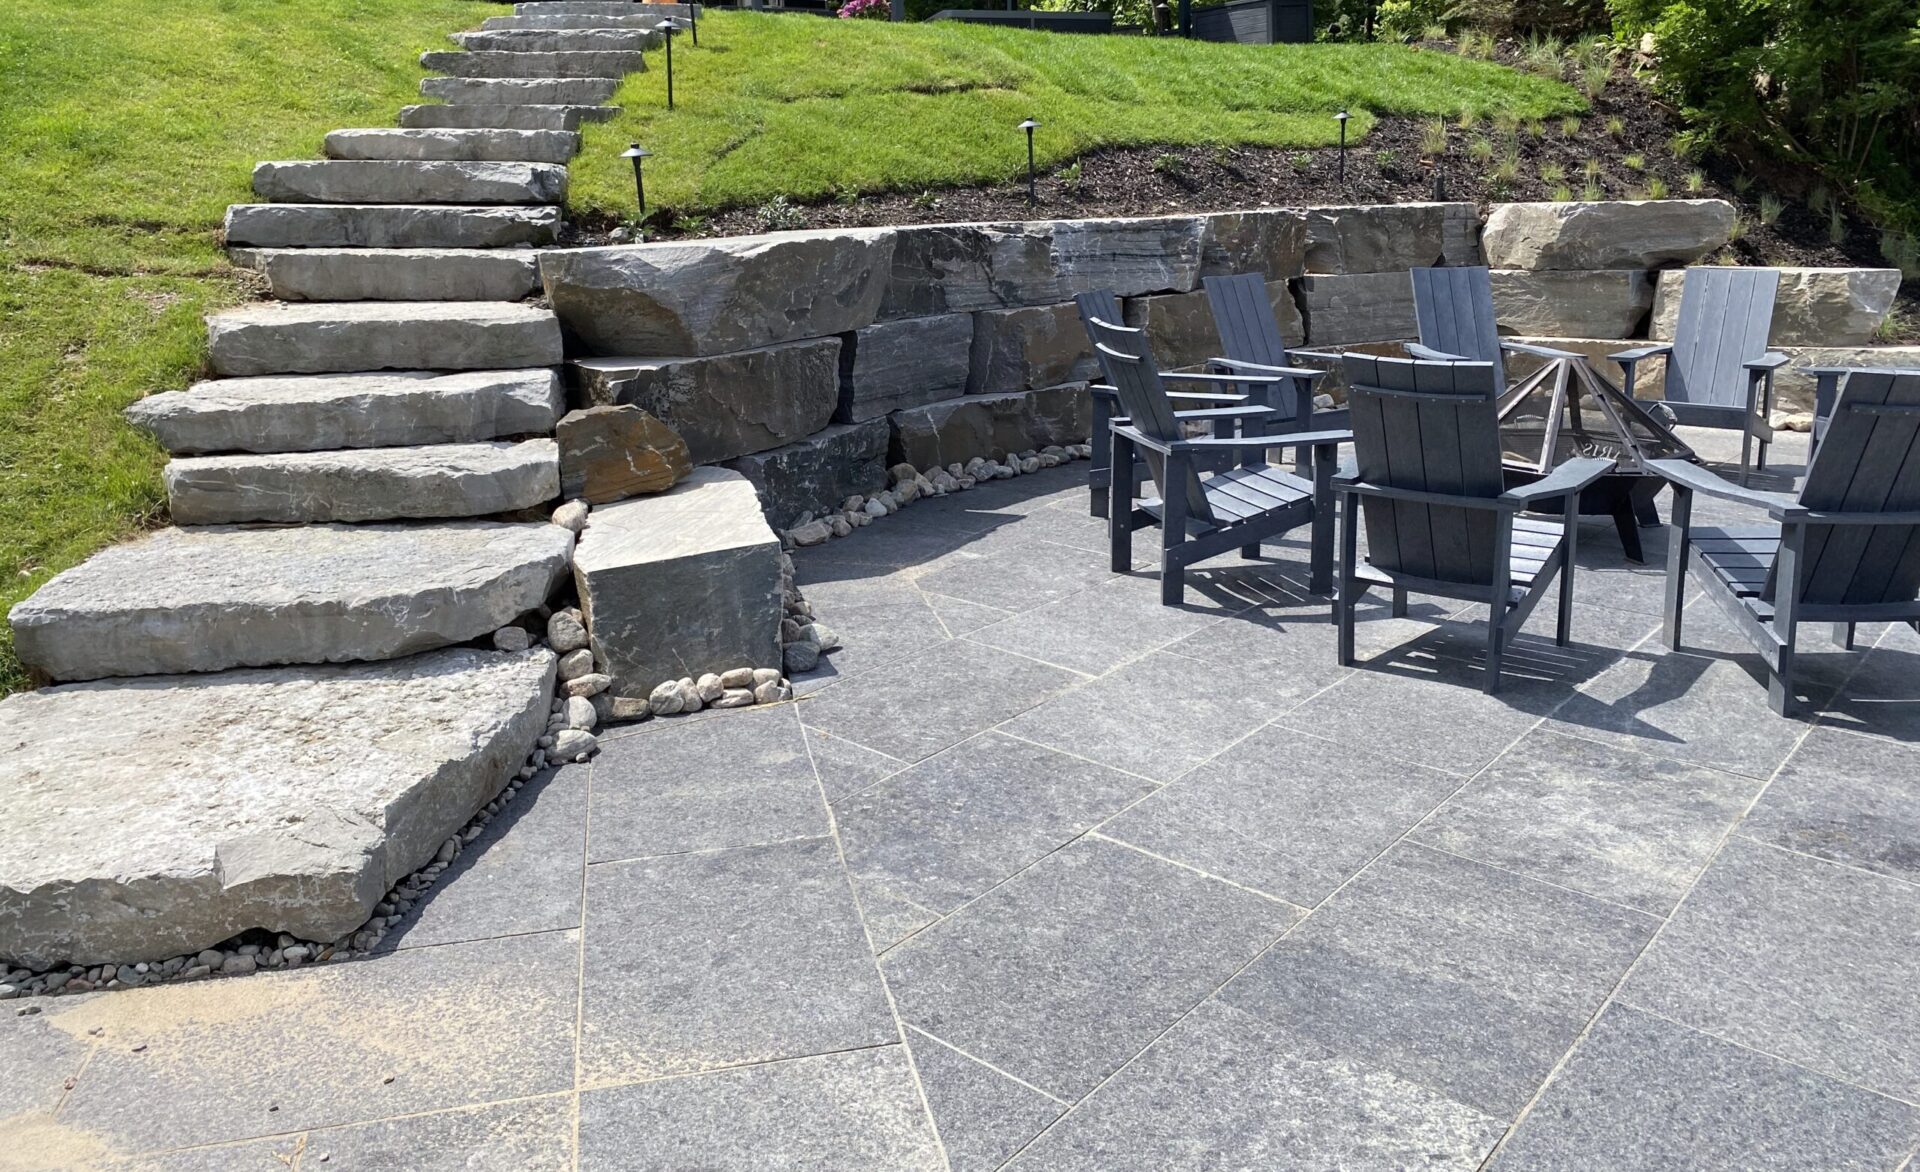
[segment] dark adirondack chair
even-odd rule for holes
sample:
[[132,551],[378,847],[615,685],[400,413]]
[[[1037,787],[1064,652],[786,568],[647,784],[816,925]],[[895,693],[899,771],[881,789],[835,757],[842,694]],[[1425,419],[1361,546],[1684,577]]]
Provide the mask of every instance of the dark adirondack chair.
[[1315,410],[1312,403],[1315,385],[1327,370],[1304,365],[1305,361],[1334,362],[1340,356],[1287,346],[1268,297],[1266,280],[1261,273],[1246,274],[1205,277],[1203,283],[1221,346],[1221,355],[1209,360],[1209,369],[1220,373],[1285,377],[1284,394],[1274,400],[1276,431],[1335,430],[1349,427],[1346,409]]
[[[1771,707],[1786,716],[1799,707],[1793,684],[1799,623],[1832,623],[1835,642],[1850,649],[1857,622],[1900,621],[1920,625],[1920,370],[1860,369],[1845,373],[1826,434],[1797,496],[1740,487],[1700,467],[1680,461],[1655,461],[1653,466],[1676,490],[1666,598],[1666,645],[1679,648],[1688,569],[1767,663]],[[1743,527],[1692,527],[1689,519],[1695,492],[1764,508],[1774,523]]]
[[[1391,590],[1393,614],[1404,615],[1409,591],[1480,602],[1490,606],[1485,689],[1498,691],[1503,653],[1554,579],[1560,577],[1556,642],[1565,645],[1570,621],[1579,493],[1615,466],[1609,459],[1568,460],[1536,483],[1505,489],[1497,423],[1498,373],[1493,363],[1379,358],[1350,354],[1344,358],[1354,427],[1356,465],[1353,474],[1339,477],[1334,486],[1342,495],[1341,586],[1334,606],[1340,664],[1354,663],[1354,609],[1374,586]],[[1554,499],[1563,502],[1560,518],[1526,517],[1525,510]],[[1364,519],[1368,540],[1368,559],[1358,561],[1358,528]]]
[[[1744,485],[1753,469],[1765,470],[1767,450],[1774,434],[1769,422],[1772,410],[1774,372],[1788,361],[1786,356],[1766,350],[1779,278],[1777,269],[1696,266],[1687,270],[1673,342],[1636,347],[1609,357],[1623,367],[1627,394],[1635,395],[1636,364],[1656,355],[1665,355],[1664,404],[1679,423],[1742,432],[1741,480]],[[1752,450],[1756,441],[1760,444],[1756,462]]]
[[[1415,359],[1489,362],[1494,367],[1496,382],[1504,394],[1508,384],[1504,360],[1506,353],[1526,354],[1545,359],[1579,359],[1579,355],[1563,350],[1519,342],[1499,336],[1488,267],[1431,267],[1410,269],[1420,341],[1405,348]],[[1527,386],[1550,376],[1551,370],[1545,367],[1527,380]]]
[[[1111,425],[1114,469],[1130,468],[1137,452],[1144,457],[1159,496],[1135,503],[1124,475],[1110,480],[1111,569],[1118,574],[1132,570],[1132,533],[1136,525],[1157,523],[1161,531],[1161,599],[1168,606],[1183,602],[1186,568],[1236,549],[1250,557],[1258,556],[1260,543],[1304,525],[1311,526],[1310,589],[1318,594],[1330,591],[1334,516],[1330,490],[1338,444],[1352,438],[1347,431],[1269,433],[1274,413],[1269,407],[1234,408],[1238,434],[1186,438],[1141,330],[1095,319],[1088,324],[1112,375],[1126,418]],[[1268,448],[1303,445],[1311,450],[1312,481],[1263,463]],[[1237,455],[1235,467],[1203,474],[1195,459],[1217,451]]]

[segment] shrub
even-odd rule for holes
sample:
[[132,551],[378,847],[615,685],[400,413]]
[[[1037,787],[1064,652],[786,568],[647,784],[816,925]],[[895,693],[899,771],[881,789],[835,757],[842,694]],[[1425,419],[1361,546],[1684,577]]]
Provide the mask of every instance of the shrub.
[[1551,202],[1573,202],[1574,194],[1571,188],[1564,183],[1555,187],[1550,196]]
[[1785,210],[1785,204],[1780,198],[1770,193],[1763,193],[1759,200],[1759,218],[1762,225],[1770,226],[1777,222]]
[[1477,135],[1469,140],[1467,147],[1467,155],[1476,162],[1485,162],[1491,160],[1494,155],[1494,148],[1490,140]]
[[1542,182],[1553,185],[1561,184],[1566,176],[1565,168],[1554,161],[1541,164],[1538,173]]
[[837,11],[837,17],[844,19],[862,18],[879,19],[890,19],[890,0],[847,0]]
[[1651,200],[1663,200],[1669,198],[1671,193],[1668,183],[1662,177],[1654,176],[1648,179],[1645,189],[1645,198]]
[[777,196],[755,209],[753,215],[756,226],[764,232],[805,228],[805,217],[803,212],[789,202],[785,196]]
[[1604,123],[1607,134],[1616,138],[1624,136],[1625,130],[1625,124],[1624,119],[1618,116],[1609,116]]
[[1420,148],[1422,154],[1428,156],[1438,156],[1446,153],[1447,145],[1447,127],[1444,120],[1436,119],[1424,124],[1421,135]]
[[1562,119],[1558,125],[1563,138],[1572,139],[1578,135],[1582,127],[1582,120],[1577,117],[1569,116]]
[[1698,194],[1704,191],[1706,186],[1706,177],[1702,171],[1695,169],[1688,173],[1685,179],[1685,190],[1691,194]]
[[1586,202],[1602,202],[1605,198],[1604,191],[1597,182],[1589,181],[1583,187],[1582,200]]
[[1184,173],[1185,167],[1184,162],[1179,155],[1171,153],[1161,153],[1154,158],[1151,165],[1153,170],[1158,174],[1168,177],[1179,177]]
[[1646,164],[1644,156],[1638,153],[1631,153],[1622,157],[1621,161],[1622,165],[1631,170],[1644,171]]

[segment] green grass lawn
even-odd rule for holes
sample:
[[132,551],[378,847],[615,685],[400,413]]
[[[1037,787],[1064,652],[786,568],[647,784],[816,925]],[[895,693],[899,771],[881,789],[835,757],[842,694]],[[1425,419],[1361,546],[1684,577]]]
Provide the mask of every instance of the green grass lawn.
[[1006,179],[1025,168],[1025,143],[1015,126],[1029,116],[1042,122],[1035,148],[1043,166],[1109,144],[1328,146],[1338,135],[1332,112],[1351,109],[1350,137],[1364,134],[1375,114],[1507,113],[1527,119],[1580,111],[1586,104],[1569,87],[1497,65],[1394,45],[1237,46],[1163,39],[1064,35],[939,22],[912,25],[717,11],[702,20],[700,49],[683,37],[675,47],[675,112],[666,113],[663,55],[650,54],[650,72],[627,79],[615,101],[626,108],[620,119],[590,128],[574,170],[573,205],[630,216],[633,208],[632,170],[617,154],[634,140],[656,153],[647,165],[649,203],[692,211],[756,205],[780,194],[799,200],[847,191],[905,190]]

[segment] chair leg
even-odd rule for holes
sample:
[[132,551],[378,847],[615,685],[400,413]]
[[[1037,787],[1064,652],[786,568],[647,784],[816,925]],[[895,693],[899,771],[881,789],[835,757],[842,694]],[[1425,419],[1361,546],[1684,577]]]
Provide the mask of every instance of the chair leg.
[[1751,463],[1751,456],[1753,437],[1751,431],[1743,434],[1740,465],[1741,469],[1739,482],[1743,487],[1749,485],[1752,468]]
[[1800,707],[1793,688],[1794,658],[1791,648],[1782,652],[1779,669],[1769,673],[1769,707],[1776,714],[1783,717],[1793,717]]
[[[1555,633],[1556,646],[1567,646],[1570,640],[1574,584],[1576,567],[1578,527],[1577,497],[1569,497],[1563,513],[1564,542],[1558,596]],[[1637,542],[1637,527],[1634,527],[1634,535]]]
[[1405,589],[1396,587],[1392,592],[1392,598],[1390,612],[1393,617],[1405,617],[1408,612],[1408,593]]
[[1488,694],[1495,694],[1500,690],[1502,666],[1506,641],[1505,618],[1506,605],[1504,599],[1497,599],[1490,605],[1488,643],[1484,691]]
[[[1110,571],[1114,573],[1129,573],[1132,569],[1132,531],[1133,513],[1130,480],[1130,475],[1124,477],[1110,474],[1108,486],[1109,499],[1108,518],[1110,541]],[[1133,458],[1133,443],[1115,435],[1111,448],[1116,459],[1123,457],[1130,463]]]
[[1679,650],[1682,637],[1684,607],[1690,552],[1690,526],[1691,492],[1676,487],[1674,503],[1671,509],[1672,529],[1669,540],[1669,555],[1665,587],[1663,635],[1665,644],[1670,650]]
[[1262,556],[1260,543],[1255,542],[1240,547],[1240,554],[1244,559],[1251,560],[1256,560]]
[[1178,551],[1186,539],[1187,520],[1185,486],[1188,479],[1185,458],[1177,453],[1166,456],[1165,476],[1168,487],[1164,494],[1161,528],[1161,600],[1163,605],[1178,606],[1184,602],[1184,568],[1178,560]]
[[1342,666],[1352,666],[1355,660],[1354,647],[1354,610],[1365,591],[1356,581],[1358,505],[1357,494],[1348,494],[1342,503],[1340,523],[1341,527],[1340,580],[1333,601],[1334,618],[1337,630],[1337,663]]
[[1832,628],[1832,638],[1834,643],[1842,649],[1852,651],[1855,647],[1855,623],[1835,623]]
[[[1090,506],[1090,515],[1096,518],[1109,518],[1108,490],[1107,477],[1100,468],[1092,468],[1089,472]],[[1094,444],[1095,450],[1099,449],[1100,445]]]

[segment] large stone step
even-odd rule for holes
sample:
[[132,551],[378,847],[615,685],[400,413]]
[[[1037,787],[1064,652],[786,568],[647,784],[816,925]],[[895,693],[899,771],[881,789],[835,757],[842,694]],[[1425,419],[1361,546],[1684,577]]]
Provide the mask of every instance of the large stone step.
[[208,316],[212,368],[223,376],[401,370],[495,369],[555,365],[562,360],[562,340],[557,318],[548,310],[518,304],[486,302],[358,302],[350,303],[257,303]]
[[550,434],[565,410],[565,392],[558,372],[549,369],[456,372],[452,373],[414,372],[303,375],[212,380],[146,397],[126,409],[129,421],[153,434],[172,453],[187,455],[229,452],[279,453],[436,444],[459,444],[505,437]]
[[486,128],[567,131],[577,130],[583,123],[608,121],[622,113],[620,107],[591,105],[449,105],[428,104],[404,106],[397,119],[401,128]]
[[515,16],[560,15],[618,16],[642,10],[649,15],[688,18],[697,7],[703,13],[705,7],[683,3],[637,3],[632,0],[525,0],[514,5]]
[[274,297],[284,301],[347,301],[370,300],[407,301],[517,301],[539,289],[535,251],[527,249],[312,249],[258,250],[254,266],[266,277]]
[[455,77],[493,79],[618,78],[646,70],[643,53],[636,51],[533,52],[488,50],[484,51],[429,51],[421,54],[420,63],[425,68]]
[[224,455],[175,458],[163,472],[173,520],[176,525],[218,525],[257,522],[300,524],[491,516],[545,504],[559,496],[558,447],[552,439],[296,453]]
[[482,23],[480,31],[552,30],[558,31],[607,29],[648,31],[658,28],[664,15],[642,15],[543,14],[488,17]]
[[56,576],[10,611],[17,655],[28,667],[60,681],[221,670],[241,666],[383,660],[477,639],[544,603],[567,571],[574,535],[564,527],[543,523],[510,524],[475,521],[412,525],[318,525],[277,528],[166,529],[108,549]]
[[579,151],[580,137],[577,131],[494,128],[357,128],[332,131],[324,139],[324,151],[329,158],[341,160],[407,160],[566,163]]
[[565,201],[568,175],[564,166],[547,163],[395,160],[307,160],[256,164],[251,183],[256,194],[271,202],[369,204],[559,204]]
[[637,28],[515,28],[454,33],[450,38],[468,52],[508,52],[525,54],[548,53],[637,52],[659,46],[661,35],[649,29]]
[[558,206],[351,205],[337,204],[242,204],[229,207],[223,233],[228,246],[267,248],[333,247],[384,248],[496,248],[554,243],[562,218]]
[[61,964],[135,963],[194,953],[249,929],[291,933],[304,940],[334,941],[360,926],[394,883],[421,866],[510,780],[544,729],[555,668],[552,654],[542,650],[513,654],[453,648],[381,664],[279,668],[52,687],[0,701],[0,793],[6,793],[7,815],[0,824],[0,961],[39,969]]
[[540,78],[522,79],[500,78],[433,77],[421,80],[419,89],[424,96],[455,104],[496,105],[593,105],[609,101],[618,87],[618,81],[611,78]]

